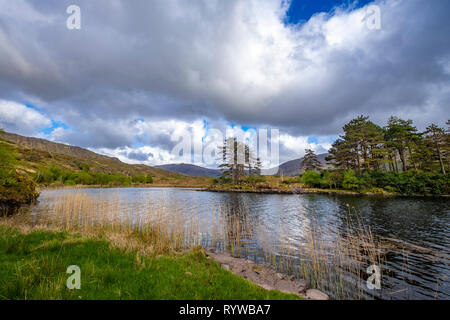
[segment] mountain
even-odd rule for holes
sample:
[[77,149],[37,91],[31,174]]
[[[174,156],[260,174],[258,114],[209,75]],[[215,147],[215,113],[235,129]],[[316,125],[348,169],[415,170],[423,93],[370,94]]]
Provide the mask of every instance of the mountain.
[[[303,157],[298,159],[297,159],[286,162],[280,165],[278,171],[276,175],[293,176],[297,176],[299,175],[304,171],[299,169],[303,161]],[[319,160],[323,167],[324,168],[328,168],[329,166],[326,162],[325,158],[328,156],[328,153],[323,153],[325,154],[321,154],[317,155],[318,160]]]
[[158,168],[173,172],[179,173],[192,176],[211,177],[216,177],[220,176],[221,172],[220,170],[216,169],[210,169],[190,164],[186,164],[182,163],[183,164],[170,164],[155,166],[155,168]]
[[[190,164],[169,164],[165,165],[154,166],[158,168],[191,176],[212,177],[217,177],[221,175],[221,171],[217,169],[210,169]],[[278,169],[266,170],[262,170],[262,175],[279,175],[283,174],[285,176],[297,176],[301,173],[300,166],[303,161],[303,157],[298,159],[292,160],[284,163],[279,166]],[[328,152],[317,156],[323,167],[324,168],[328,168],[329,166],[326,162],[325,158],[328,156]]]
[[155,184],[174,185],[200,185],[205,183],[205,178],[199,177],[193,177],[141,164],[134,165],[121,162],[119,159],[102,155],[96,153],[80,147],[71,146],[42,139],[23,136],[11,133],[4,132],[0,134],[0,138],[11,145],[17,155],[19,162],[19,169],[29,176],[33,176],[37,171],[54,166],[63,169],[77,171],[81,170],[83,166],[87,165],[90,171],[98,173],[115,174],[120,174],[128,176],[151,175]]

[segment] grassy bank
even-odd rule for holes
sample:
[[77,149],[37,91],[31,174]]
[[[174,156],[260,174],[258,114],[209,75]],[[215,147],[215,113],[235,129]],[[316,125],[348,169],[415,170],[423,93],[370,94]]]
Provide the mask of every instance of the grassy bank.
[[[7,299],[214,299],[298,299],[297,296],[285,294],[278,291],[267,291],[221,268],[219,264],[206,258],[201,249],[195,249],[182,253],[170,253],[162,255],[144,254],[136,250],[129,250],[115,247],[108,241],[80,236],[74,233],[37,230],[28,232],[4,225],[0,227],[0,299]],[[66,272],[68,265],[78,265],[81,270],[81,289],[68,290],[65,282],[69,276]]]

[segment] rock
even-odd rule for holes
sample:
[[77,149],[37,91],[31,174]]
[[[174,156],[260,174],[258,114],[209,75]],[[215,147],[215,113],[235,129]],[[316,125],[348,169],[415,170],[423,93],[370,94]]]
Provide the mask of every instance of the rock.
[[222,268],[226,270],[230,271],[230,266],[226,264],[222,264]]
[[283,274],[277,273],[276,272],[276,276],[281,280],[285,279],[285,276]]
[[306,291],[306,295],[305,298],[311,300],[329,300],[329,296],[322,292],[316,289],[310,289]]

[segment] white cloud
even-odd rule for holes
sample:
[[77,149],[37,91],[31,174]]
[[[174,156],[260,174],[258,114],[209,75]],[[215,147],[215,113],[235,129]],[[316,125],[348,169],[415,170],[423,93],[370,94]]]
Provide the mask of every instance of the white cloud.
[[36,110],[28,107],[22,104],[11,101],[1,100],[0,98],[0,127],[7,131],[11,131],[15,133],[30,135],[36,134],[38,130],[52,126],[51,120]]

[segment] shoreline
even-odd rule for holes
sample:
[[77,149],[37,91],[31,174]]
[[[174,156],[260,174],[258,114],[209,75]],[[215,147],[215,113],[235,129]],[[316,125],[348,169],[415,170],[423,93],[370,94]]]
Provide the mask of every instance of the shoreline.
[[121,186],[116,186],[94,185],[79,185],[71,186],[67,185],[55,186],[39,186],[35,189],[39,192],[44,191],[60,190],[69,189],[67,190],[74,189],[131,189],[136,188],[136,189],[140,188],[144,189],[149,188],[147,189],[156,188],[168,188],[191,189],[200,189],[204,186],[198,186],[190,185],[182,186],[178,185],[178,186],[163,184],[157,185],[159,184],[152,184],[150,185],[143,185]]
[[297,279],[292,276],[280,273],[273,269],[268,267],[243,258],[236,258],[227,253],[216,253],[215,250],[210,248],[211,249],[204,249],[204,253],[208,259],[209,258],[220,264],[222,268],[231,272],[237,276],[241,277],[266,290],[277,290],[289,294],[293,294],[307,300],[328,300],[331,298],[328,295],[317,289],[310,288],[310,284],[305,279]]
[[387,198],[393,197],[397,197],[428,198],[449,198],[450,195],[425,195],[415,194],[409,195],[405,194],[383,193],[361,193],[352,191],[342,190],[333,190],[310,188],[293,188],[289,190],[283,189],[270,189],[250,190],[234,189],[212,188],[202,188],[198,191],[208,192],[239,193],[270,194],[291,195],[310,194],[333,195],[358,196],[365,196]]

